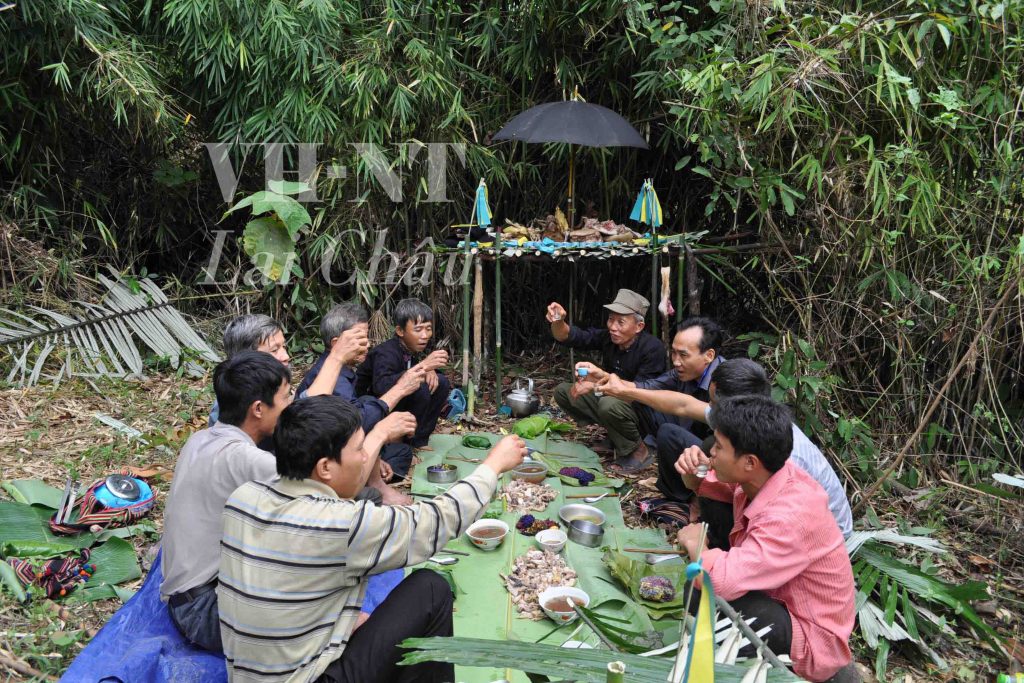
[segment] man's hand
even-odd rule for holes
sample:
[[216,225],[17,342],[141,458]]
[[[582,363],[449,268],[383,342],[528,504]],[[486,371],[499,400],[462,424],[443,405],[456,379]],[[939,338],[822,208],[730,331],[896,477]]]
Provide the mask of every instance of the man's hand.
[[422,361],[418,364],[428,373],[442,367],[447,364],[449,359],[448,352],[442,349],[439,349],[432,352]]
[[436,371],[432,370],[427,372],[424,379],[428,387],[430,393],[433,394],[437,389],[439,385],[439,379]]
[[683,477],[690,476],[696,476],[699,466],[706,466],[711,462],[698,445],[693,445],[684,450],[677,459],[674,465],[675,470]]
[[599,383],[607,378],[609,374],[599,367],[589,362],[582,361],[575,364],[575,369],[577,372],[581,369],[585,369],[588,371],[587,380],[595,383]]
[[384,460],[379,460],[379,470],[382,481],[386,483],[394,476],[394,472],[390,465]]
[[596,387],[596,383],[589,381],[581,381],[575,382],[570,390],[570,398],[574,401],[580,397],[593,392]]
[[418,364],[405,372],[400,376],[395,386],[402,398],[411,394],[418,390],[420,386],[426,379],[427,372]]
[[491,450],[485,459],[483,464],[487,465],[499,476],[521,464],[527,453],[527,446],[521,438],[515,435],[508,435],[498,442]]
[[695,523],[686,526],[677,532],[677,543],[679,547],[684,549],[688,552],[691,561],[696,561],[700,553],[708,547],[706,536],[702,546],[700,544],[703,533],[703,524]]
[[598,387],[605,395],[620,398],[631,387],[614,373],[608,373],[604,381],[600,382]]
[[369,342],[367,334],[367,327],[364,323],[348,329],[339,336],[329,352],[345,366],[351,365],[359,358],[367,353],[369,346]]
[[546,320],[550,323],[565,322],[566,315],[566,311],[562,305],[556,302],[553,302],[548,305],[546,312]]
[[380,429],[385,443],[393,443],[413,434],[416,428],[416,419],[411,413],[402,411],[392,413],[378,422],[372,431],[376,432]]

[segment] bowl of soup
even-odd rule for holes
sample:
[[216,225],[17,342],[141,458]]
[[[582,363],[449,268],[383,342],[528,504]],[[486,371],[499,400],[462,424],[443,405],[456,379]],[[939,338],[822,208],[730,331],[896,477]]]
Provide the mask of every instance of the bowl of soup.
[[484,551],[490,551],[499,547],[509,532],[509,525],[500,520],[486,519],[475,522],[467,528],[466,534],[471,544]]
[[534,484],[542,484],[547,476],[547,468],[544,464],[533,461],[525,461],[511,471],[511,477],[514,479],[521,479]]
[[604,513],[594,506],[582,504],[570,504],[562,506],[559,510],[559,516],[563,523],[568,527],[575,520],[585,521],[603,528],[606,522],[606,517]]
[[546,615],[558,624],[569,624],[576,620],[578,616],[573,606],[588,607],[590,603],[589,595],[581,589],[563,586],[564,587],[552,587],[544,590],[538,596],[538,601]]

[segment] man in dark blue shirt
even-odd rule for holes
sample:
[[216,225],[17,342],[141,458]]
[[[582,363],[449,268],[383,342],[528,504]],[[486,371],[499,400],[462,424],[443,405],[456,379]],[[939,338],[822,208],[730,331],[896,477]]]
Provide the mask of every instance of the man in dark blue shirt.
[[[632,290],[621,289],[613,302],[605,306],[609,313],[604,328],[582,328],[570,325],[564,308],[555,301],[548,306],[547,315],[553,337],[559,342],[574,348],[600,350],[602,354],[602,364],[608,371],[631,380],[643,380],[655,378],[664,372],[666,364],[664,345],[644,330],[644,317],[649,307],[649,301]],[[555,400],[560,407],[580,424],[598,424],[605,428],[616,458],[615,462],[623,471],[631,473],[647,466],[653,458],[643,440],[638,413],[631,404],[619,399],[594,393],[595,383],[603,377],[588,377],[583,381],[560,384],[555,391]],[[590,363],[578,363],[577,368],[598,368]]]
[[672,482],[675,459],[687,446],[700,445],[710,431],[703,423],[684,416],[663,413],[634,399],[632,390],[671,391],[689,395],[704,403],[711,401],[709,391],[714,371],[723,361],[719,351],[726,335],[716,321],[702,317],[690,317],[675,326],[670,353],[673,368],[659,376],[645,380],[605,382],[608,378],[618,373],[609,373],[599,368],[591,368],[588,377],[592,376],[606,394],[630,401],[641,418],[643,431],[657,435],[660,477]]
[[448,362],[448,353],[443,350],[436,350],[423,357],[433,335],[433,313],[430,307],[416,299],[404,299],[396,305],[394,313],[395,336],[372,349],[356,371],[355,391],[357,396],[369,396],[382,397],[391,390],[405,373],[415,367],[423,370],[424,378],[416,390],[402,399],[394,409],[413,413],[418,425],[410,443],[413,448],[425,447],[447,402],[451,387],[447,378],[438,370]]
[[[356,302],[348,302],[334,306],[322,319],[320,328],[325,350],[306,374],[298,387],[296,394],[299,399],[305,398],[323,370],[326,377],[334,376],[335,367],[324,370],[326,364],[340,364],[331,393],[352,403],[360,412],[363,430],[368,433],[406,397],[416,391],[424,381],[425,373],[422,368],[413,368],[403,373],[395,384],[379,398],[372,396],[358,396],[355,389],[356,375],[355,368],[367,358],[367,349],[354,357],[338,359],[332,357],[332,352],[336,356],[343,336],[349,329],[367,331],[369,317],[366,310]],[[380,457],[395,476],[404,477],[408,472],[412,458],[412,450],[407,443],[390,443],[381,448]]]

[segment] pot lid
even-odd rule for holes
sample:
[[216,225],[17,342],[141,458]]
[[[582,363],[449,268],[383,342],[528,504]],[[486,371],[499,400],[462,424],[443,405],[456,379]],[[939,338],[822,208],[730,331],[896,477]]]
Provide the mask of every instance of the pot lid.
[[119,474],[115,474],[107,477],[105,481],[106,488],[116,497],[126,500],[135,500],[140,496],[141,490],[137,482],[131,477]]

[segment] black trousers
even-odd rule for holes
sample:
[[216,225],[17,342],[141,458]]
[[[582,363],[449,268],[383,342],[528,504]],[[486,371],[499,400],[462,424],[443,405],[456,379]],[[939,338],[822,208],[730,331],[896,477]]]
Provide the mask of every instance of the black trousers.
[[[761,591],[752,591],[728,603],[746,620],[757,618],[750,626],[756,632],[769,625],[772,630],[762,638],[775,655],[789,655],[792,644],[792,623],[791,618],[785,606],[769,597]],[[852,662],[828,679],[825,683],[861,683],[861,676]],[[756,656],[756,648],[749,644],[740,649],[738,656],[750,658]],[[690,612],[695,615],[699,605],[700,591],[695,591],[690,607]]]
[[416,429],[410,443],[412,447],[419,448],[427,445],[430,436],[435,429],[437,421],[447,402],[451,389],[451,385],[448,379],[442,373],[438,372],[439,383],[437,388],[432,394],[425,383],[421,384],[417,391],[401,400],[393,410],[410,412],[415,416],[417,423]]
[[333,662],[316,683],[449,683],[454,680],[454,666],[446,663],[428,662],[412,666],[397,666],[404,652],[396,646],[407,638],[436,636],[451,637],[453,633],[452,617],[453,599],[450,584],[436,572],[420,569],[407,576],[373,612],[370,618],[353,633],[340,659]]
[[[771,626],[771,631],[762,638],[773,653],[789,655],[792,642],[792,623],[788,610],[780,603],[772,599],[766,594],[760,591],[751,591],[728,603],[748,621],[752,618],[756,618],[751,627],[755,632],[767,626]],[[754,657],[757,649],[749,643],[739,651],[739,657]],[[690,606],[690,612],[695,615],[700,602],[700,590],[695,590]]]
[[695,494],[686,487],[681,478],[674,468],[675,463],[682,452],[690,446],[702,444],[702,439],[686,428],[677,424],[665,423],[658,428],[657,435],[657,449],[658,471],[657,487],[664,496],[678,503],[689,503]]
[[[700,445],[705,454],[709,454],[714,436],[702,440],[691,431],[680,426],[668,423],[661,426],[658,431],[657,444],[659,474],[657,484],[659,491],[669,499],[682,504],[690,502],[695,494],[684,485],[681,476],[674,470],[674,464],[683,450],[694,445]],[[702,521],[708,523],[708,544],[710,548],[729,549],[729,535],[734,522],[732,504],[701,497],[699,501]]]
[[380,458],[389,464],[397,477],[403,477],[407,475],[410,468],[413,455],[412,448],[407,443],[391,443],[383,446],[380,452]]

